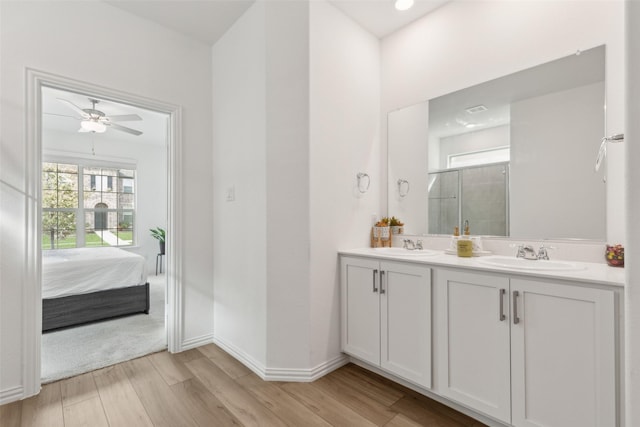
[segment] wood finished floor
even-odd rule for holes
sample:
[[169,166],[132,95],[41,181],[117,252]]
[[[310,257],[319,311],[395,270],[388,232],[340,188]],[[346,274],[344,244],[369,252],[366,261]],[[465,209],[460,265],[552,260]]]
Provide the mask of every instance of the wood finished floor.
[[176,354],[161,352],[43,386],[40,394],[28,399],[0,406],[0,427],[24,426],[111,427],[165,426],[170,427],[193,426],[380,426],[401,427],[422,426],[445,427],[480,427],[484,424],[355,365],[349,364],[312,383],[265,382],[214,344]]

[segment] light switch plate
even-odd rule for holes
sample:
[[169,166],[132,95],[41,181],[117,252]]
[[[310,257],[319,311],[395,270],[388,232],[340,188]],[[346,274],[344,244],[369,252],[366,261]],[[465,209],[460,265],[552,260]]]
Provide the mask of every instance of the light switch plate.
[[229,187],[228,186],[226,193],[226,201],[231,202],[231,201],[235,201],[235,186],[233,185]]

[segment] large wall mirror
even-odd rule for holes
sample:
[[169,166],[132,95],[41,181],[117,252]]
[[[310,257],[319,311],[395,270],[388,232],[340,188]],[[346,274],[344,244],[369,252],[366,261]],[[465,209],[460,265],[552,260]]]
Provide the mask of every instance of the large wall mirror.
[[412,234],[450,234],[468,220],[472,234],[533,239],[547,238],[605,240],[606,233],[605,206],[606,200],[603,170],[595,173],[594,162],[605,129],[605,47],[601,46],[391,112],[388,117],[388,213],[405,221],[405,232]]

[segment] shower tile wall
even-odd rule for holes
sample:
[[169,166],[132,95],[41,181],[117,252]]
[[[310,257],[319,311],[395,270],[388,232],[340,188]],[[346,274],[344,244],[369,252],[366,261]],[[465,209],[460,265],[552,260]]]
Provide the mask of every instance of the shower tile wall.
[[[428,218],[430,234],[452,234],[455,226],[462,226],[465,220],[469,221],[470,228],[473,235],[485,235],[508,236],[508,164],[496,164],[494,165],[463,168],[458,170],[430,173],[429,178],[430,182],[428,198]],[[462,217],[458,218],[461,210]]]
[[469,220],[471,234],[480,235],[491,235],[504,236],[508,235],[507,204],[507,192],[508,172],[506,164],[470,168],[461,170],[461,183],[462,221]]
[[459,186],[458,182],[459,178],[459,171],[449,171],[429,174],[429,179],[436,181],[429,187],[428,214],[429,228],[429,233],[434,234],[452,234],[455,226],[459,226],[459,204]]

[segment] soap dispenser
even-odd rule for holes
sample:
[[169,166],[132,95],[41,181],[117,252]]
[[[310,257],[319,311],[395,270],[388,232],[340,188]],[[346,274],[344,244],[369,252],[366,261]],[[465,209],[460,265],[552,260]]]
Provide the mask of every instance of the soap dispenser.
[[465,220],[463,230],[463,236],[460,236],[457,241],[457,255],[460,257],[471,257],[473,253],[473,243],[469,236],[470,232],[468,220]]

